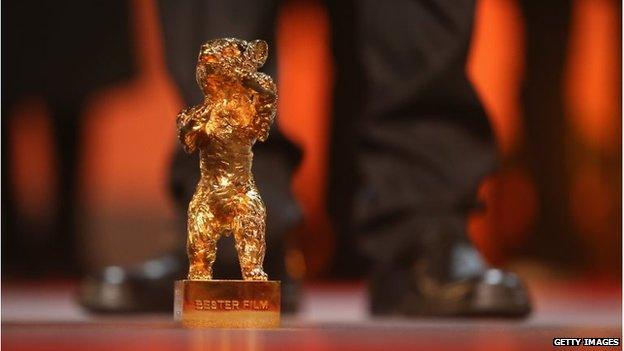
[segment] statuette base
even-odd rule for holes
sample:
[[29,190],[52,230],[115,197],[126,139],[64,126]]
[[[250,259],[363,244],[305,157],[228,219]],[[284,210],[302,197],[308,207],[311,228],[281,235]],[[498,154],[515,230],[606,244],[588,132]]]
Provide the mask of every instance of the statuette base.
[[213,280],[206,281],[192,280],[179,280],[175,282],[174,307],[174,319],[186,327],[193,328],[277,328],[280,324],[280,281]]

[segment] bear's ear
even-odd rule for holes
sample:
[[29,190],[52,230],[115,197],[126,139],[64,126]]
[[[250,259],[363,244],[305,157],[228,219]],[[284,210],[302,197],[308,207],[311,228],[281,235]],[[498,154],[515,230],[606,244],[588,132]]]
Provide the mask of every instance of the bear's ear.
[[258,68],[263,66],[267,58],[268,54],[268,45],[265,41],[261,40],[255,40],[250,42],[247,51],[246,49],[246,54],[248,57],[254,64]]

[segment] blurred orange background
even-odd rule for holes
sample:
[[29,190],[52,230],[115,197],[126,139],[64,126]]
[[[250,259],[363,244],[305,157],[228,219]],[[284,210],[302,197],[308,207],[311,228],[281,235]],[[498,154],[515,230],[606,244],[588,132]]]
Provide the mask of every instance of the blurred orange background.
[[[166,188],[170,159],[176,145],[174,118],[183,104],[165,69],[160,26],[154,1],[132,0],[133,31],[138,71],[133,80],[92,95],[86,113],[86,138],[80,164],[82,202],[80,232],[88,264],[92,267],[135,262],[172,246],[180,234],[173,229],[174,213]],[[565,70],[565,108],[569,119],[565,134],[572,159],[570,198],[572,220],[581,235],[594,272],[619,273],[621,237],[621,152],[621,75],[620,18],[617,3],[609,0],[576,0],[573,7],[572,26]],[[478,6],[468,72],[490,116],[503,160],[501,170],[485,181],[479,193],[488,205],[485,213],[473,216],[469,224],[472,237],[488,258],[497,263],[506,263],[531,235],[539,209],[533,181],[516,157],[523,144],[522,111],[520,105],[521,86],[524,69],[524,40],[522,15],[518,3],[511,0],[480,0]],[[333,253],[334,237],[325,211],[329,116],[331,107],[332,66],[326,9],[319,3],[312,1],[290,1],[282,7],[277,26],[280,100],[278,124],[282,131],[304,150],[304,159],[293,181],[293,188],[306,214],[306,225],[300,239],[310,275],[321,275]],[[53,192],[54,164],[49,124],[45,104],[33,97],[23,101],[11,113],[21,116],[12,120],[10,136],[17,164],[9,171],[20,209],[29,218],[45,223]]]

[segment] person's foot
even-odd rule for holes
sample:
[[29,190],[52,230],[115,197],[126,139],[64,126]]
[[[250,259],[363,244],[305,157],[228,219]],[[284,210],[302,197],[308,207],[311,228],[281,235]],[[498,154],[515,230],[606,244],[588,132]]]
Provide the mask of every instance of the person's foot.
[[147,261],[135,267],[125,268],[117,266],[108,266],[97,273],[86,277],[81,283],[78,293],[78,300],[81,305],[92,312],[107,313],[154,312],[164,312],[173,310],[173,282],[178,279],[183,279],[186,273],[186,258],[179,254],[169,254],[158,258]]
[[516,275],[499,269],[489,268],[479,274],[472,277],[444,283],[438,283],[435,279],[411,270],[385,278],[379,277],[371,283],[371,312],[376,315],[436,316],[445,317],[465,316],[470,317],[500,317],[519,318],[527,316],[531,310],[531,304],[525,287]]
[[530,300],[525,286],[515,274],[487,266],[475,248],[460,235],[447,237],[442,230],[435,235],[436,240],[425,241],[429,244],[420,254],[398,264],[378,265],[370,283],[371,303],[371,313],[378,315],[441,316],[474,316],[521,317],[527,316],[531,310]]
[[[186,278],[188,264],[184,253],[181,249],[180,252],[164,255],[158,258],[147,261],[137,266],[129,268],[124,268],[117,266],[109,266],[96,274],[88,276],[82,281],[78,293],[78,300],[80,304],[91,312],[102,313],[166,312],[172,312],[174,293],[173,284],[175,280]],[[297,308],[300,294],[299,282],[291,278],[281,278],[282,294],[281,298],[282,304],[281,308],[284,313],[294,312]]]
[[[293,249],[291,244],[293,233],[303,223],[303,215],[290,189],[291,174],[301,158],[301,153],[297,148],[274,131],[268,142],[255,147],[254,176],[268,210],[266,237],[267,252],[263,266],[270,279],[281,280],[281,308],[284,313],[293,312],[297,309],[300,293],[300,281],[288,273],[286,257],[288,251]],[[188,260],[182,244],[179,249],[172,253],[143,263],[135,267],[125,268],[114,266],[107,267],[98,273],[86,277],[79,288],[78,301],[90,311],[118,313],[131,312],[173,312],[173,285],[175,280],[187,278]],[[170,188],[179,216],[179,228],[181,240],[186,238],[186,211],[199,179],[198,160],[197,155],[188,155],[179,148],[175,155],[171,169]],[[220,238],[213,278],[240,279],[240,267],[232,236]],[[266,273],[254,272],[254,279],[266,279]]]
[[466,233],[465,218],[462,214],[452,214],[424,217],[412,217],[401,231],[389,232],[384,241],[377,240],[371,241],[368,250],[375,257],[370,288],[370,304],[371,312],[376,315],[435,316],[464,316],[525,317],[531,312],[531,305],[527,290],[519,278],[515,274],[488,266],[470,241]]

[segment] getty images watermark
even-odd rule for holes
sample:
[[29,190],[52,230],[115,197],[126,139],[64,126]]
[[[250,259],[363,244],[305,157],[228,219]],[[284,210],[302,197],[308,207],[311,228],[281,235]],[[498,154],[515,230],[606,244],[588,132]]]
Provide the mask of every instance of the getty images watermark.
[[553,338],[553,346],[620,346],[620,338]]

